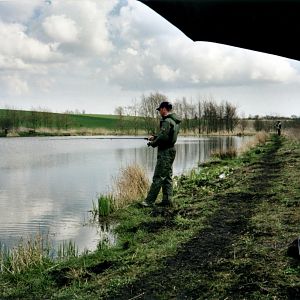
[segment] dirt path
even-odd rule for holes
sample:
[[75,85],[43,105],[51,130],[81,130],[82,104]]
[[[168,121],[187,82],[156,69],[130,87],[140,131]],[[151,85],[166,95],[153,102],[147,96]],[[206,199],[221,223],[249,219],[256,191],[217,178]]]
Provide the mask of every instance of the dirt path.
[[[273,179],[277,177],[283,167],[282,161],[278,160],[276,155],[281,146],[281,139],[277,138],[267,152],[263,153],[260,160],[240,170],[234,175],[235,181],[233,185],[226,190],[224,194],[215,195],[216,200],[220,202],[220,208],[210,220],[207,229],[200,232],[192,239],[181,247],[176,256],[168,258],[163,263],[164,267],[141,278],[137,281],[112,295],[110,299],[230,299],[247,299],[247,293],[251,291],[260,290],[260,282],[264,279],[252,275],[249,280],[249,269],[243,268],[232,270],[232,266],[228,265],[227,261],[235,256],[234,249],[235,241],[248,230],[249,220],[252,216],[256,206],[266,199],[274,194],[271,188],[273,184]],[[224,278],[224,274],[235,278],[225,283],[220,282],[220,278]],[[219,295],[213,292],[215,285],[224,285]],[[237,272],[233,276],[232,272]]]

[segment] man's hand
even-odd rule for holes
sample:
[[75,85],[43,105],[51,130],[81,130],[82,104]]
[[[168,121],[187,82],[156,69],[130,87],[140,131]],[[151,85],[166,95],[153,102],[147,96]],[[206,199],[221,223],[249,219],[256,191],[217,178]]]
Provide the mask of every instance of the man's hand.
[[155,138],[155,136],[153,135],[149,136],[148,139],[149,141],[153,141]]

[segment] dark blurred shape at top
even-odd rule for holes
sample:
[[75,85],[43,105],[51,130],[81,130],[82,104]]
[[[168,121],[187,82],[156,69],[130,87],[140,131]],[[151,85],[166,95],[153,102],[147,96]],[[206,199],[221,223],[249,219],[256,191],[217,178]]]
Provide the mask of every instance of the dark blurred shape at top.
[[293,59],[300,60],[300,44],[297,40],[300,36],[299,16],[300,14],[300,0],[139,0],[151,8],[178,28],[186,35],[194,41],[205,41],[219,43],[252,50],[268,53]]

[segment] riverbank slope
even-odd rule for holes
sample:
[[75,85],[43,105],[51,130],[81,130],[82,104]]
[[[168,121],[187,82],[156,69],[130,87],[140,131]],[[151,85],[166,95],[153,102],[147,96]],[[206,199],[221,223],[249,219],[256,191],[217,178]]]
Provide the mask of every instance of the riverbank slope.
[[0,275],[0,299],[9,299],[175,299],[300,299],[300,269],[299,260],[289,257],[286,252],[290,242],[299,236],[300,212],[300,143],[283,137],[273,136],[266,144],[253,149],[243,156],[230,160],[216,160],[206,164],[188,176],[182,176],[175,179],[176,191],[175,200],[176,204],[173,209],[140,209],[137,204],[119,211],[112,218],[120,224],[117,229],[118,239],[117,245],[111,248],[104,242],[99,247],[99,251],[57,264],[49,262],[20,274],[11,274],[7,272]]

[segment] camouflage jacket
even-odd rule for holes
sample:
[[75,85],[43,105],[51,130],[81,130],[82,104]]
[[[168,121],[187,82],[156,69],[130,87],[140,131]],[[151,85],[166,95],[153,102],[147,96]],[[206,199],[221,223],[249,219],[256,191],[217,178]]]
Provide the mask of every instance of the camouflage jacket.
[[179,125],[181,121],[176,115],[177,114],[171,113],[173,114],[169,114],[161,119],[160,124],[160,129],[159,133],[155,136],[155,139],[151,142],[151,146],[153,147],[157,147],[160,149],[165,149],[170,148],[174,146],[176,142],[180,127]]

